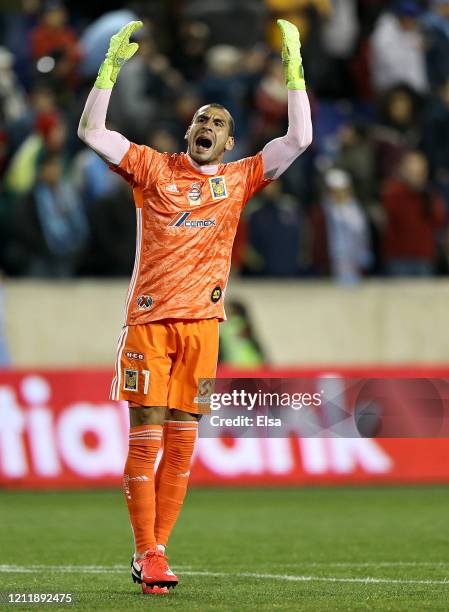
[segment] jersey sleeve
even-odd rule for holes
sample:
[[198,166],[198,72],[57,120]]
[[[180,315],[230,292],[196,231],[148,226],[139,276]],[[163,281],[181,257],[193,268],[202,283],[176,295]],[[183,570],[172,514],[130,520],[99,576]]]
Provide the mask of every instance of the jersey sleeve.
[[110,169],[121,176],[134,188],[139,188],[143,189],[150,186],[154,183],[161,165],[164,159],[164,155],[149,147],[144,145],[138,145],[134,143],[130,143],[129,149],[118,165],[109,165]]
[[244,204],[256,193],[267,185],[272,182],[273,179],[264,179],[264,167],[262,155],[262,152],[260,152],[254,156],[248,157],[243,159],[239,162],[243,180],[245,185]]

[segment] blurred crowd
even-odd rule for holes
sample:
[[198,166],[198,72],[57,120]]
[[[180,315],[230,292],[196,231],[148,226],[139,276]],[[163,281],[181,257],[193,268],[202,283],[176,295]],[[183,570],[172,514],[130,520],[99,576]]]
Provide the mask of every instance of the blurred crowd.
[[7,275],[45,278],[130,276],[134,256],[135,216],[130,188],[75,136],[79,118],[112,34],[131,19],[142,19],[145,27],[137,33],[139,53],[123,67],[111,100],[107,124],[134,141],[168,152],[185,150],[184,134],[193,114],[200,104],[213,101],[225,105],[235,118],[237,145],[227,161],[256,153],[266,142],[285,133],[287,125],[287,98],[276,18],[288,18],[300,27],[304,65],[314,124],[314,144],[284,174],[247,205],[240,224],[233,252],[234,274],[256,277],[333,277],[341,284],[351,285],[368,276],[424,276],[449,275],[449,0],[213,0],[178,0],[129,3],[97,2],[91,8],[66,0],[15,0],[0,11],[0,269]]

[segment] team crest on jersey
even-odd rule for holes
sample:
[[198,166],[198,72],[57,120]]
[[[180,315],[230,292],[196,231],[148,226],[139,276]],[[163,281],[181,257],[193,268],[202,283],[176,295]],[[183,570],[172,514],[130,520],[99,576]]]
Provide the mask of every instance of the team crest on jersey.
[[201,203],[201,184],[199,183],[193,183],[190,188],[190,189],[188,193],[188,198],[189,202],[193,205],[200,205]]
[[138,392],[138,370],[124,369],[124,390]]
[[228,195],[226,184],[224,176],[220,176],[216,177],[210,177],[209,181],[211,189],[212,199],[215,200],[226,198]]
[[139,311],[140,310],[147,310],[151,308],[153,304],[153,299],[148,295],[139,295],[137,299],[137,303]]

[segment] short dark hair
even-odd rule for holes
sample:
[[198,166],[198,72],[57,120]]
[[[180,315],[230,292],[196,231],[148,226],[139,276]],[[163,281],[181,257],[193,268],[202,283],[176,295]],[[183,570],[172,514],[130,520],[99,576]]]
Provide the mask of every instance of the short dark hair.
[[[212,103],[206,104],[199,108],[203,108],[204,106],[208,107],[217,108],[223,110],[227,113],[229,120],[229,126],[228,124],[229,130],[229,136],[234,136],[235,128],[235,123],[234,119],[228,109],[222,105],[216,102]],[[199,109],[195,112],[194,118],[195,118],[197,114]]]

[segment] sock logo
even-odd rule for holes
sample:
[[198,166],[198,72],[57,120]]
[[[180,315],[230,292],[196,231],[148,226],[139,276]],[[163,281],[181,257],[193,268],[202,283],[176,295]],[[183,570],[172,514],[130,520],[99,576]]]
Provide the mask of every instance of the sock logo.
[[123,479],[123,483],[125,495],[128,500],[131,500],[132,498],[130,489],[129,484],[131,481],[138,481],[143,482],[148,481],[151,479],[145,475],[138,476],[134,477],[131,477],[126,474],[125,474]]
[[124,491],[125,495],[128,500],[131,500],[131,493],[129,487],[129,476],[125,474],[123,479],[123,483]]

